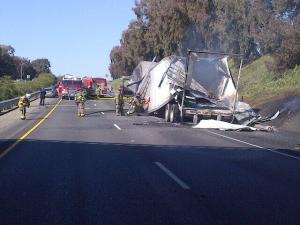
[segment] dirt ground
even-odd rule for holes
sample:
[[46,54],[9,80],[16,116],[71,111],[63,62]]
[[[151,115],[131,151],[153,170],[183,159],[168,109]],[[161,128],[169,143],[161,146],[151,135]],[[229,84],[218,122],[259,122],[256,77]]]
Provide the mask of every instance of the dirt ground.
[[296,132],[300,134],[300,95],[292,94],[287,94],[280,98],[271,98],[263,102],[259,102],[255,103],[255,101],[250,105],[254,108],[263,116],[269,116],[273,115],[278,111],[280,111],[278,118],[268,123],[268,125],[271,125],[280,130],[284,130],[289,131]]

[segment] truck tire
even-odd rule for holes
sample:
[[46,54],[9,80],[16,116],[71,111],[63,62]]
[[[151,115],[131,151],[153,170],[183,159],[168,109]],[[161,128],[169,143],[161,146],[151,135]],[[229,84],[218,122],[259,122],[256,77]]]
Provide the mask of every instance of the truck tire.
[[168,103],[165,107],[165,121],[168,122],[170,121],[170,115],[171,105],[169,104]]
[[178,122],[179,118],[179,108],[177,104],[173,104],[171,107],[170,116],[170,122],[173,123]]
[[193,116],[193,124],[196,125],[198,124],[200,119],[199,120],[199,115],[195,114]]

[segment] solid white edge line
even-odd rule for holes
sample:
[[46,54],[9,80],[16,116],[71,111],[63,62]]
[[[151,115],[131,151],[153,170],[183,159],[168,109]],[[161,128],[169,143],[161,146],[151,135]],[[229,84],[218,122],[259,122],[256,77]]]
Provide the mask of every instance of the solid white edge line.
[[243,143],[244,144],[249,145],[253,147],[258,147],[256,148],[264,149],[264,147],[253,144],[237,139],[230,137],[220,134],[213,132],[208,130],[207,132],[209,132],[209,133],[217,135],[228,139],[233,140],[237,142]]
[[239,142],[250,146],[255,147],[262,149],[264,149],[268,151],[288,157],[295,159],[296,159],[300,160],[300,158],[295,156],[290,155],[285,153],[279,152],[275,150],[273,150],[269,148],[264,148],[264,147],[253,144],[237,139],[223,135],[213,132],[208,130],[207,132],[213,134],[218,135],[216,136],[221,136],[221,137],[236,141],[237,142]]
[[290,155],[285,153],[279,152],[275,150],[269,149],[265,149],[272,152],[278,154],[288,157],[300,160],[300,158],[295,156]]
[[113,125],[119,130],[123,130],[116,124]]
[[187,185],[179,178],[168,169],[162,164],[159,162],[154,162],[157,166],[171,178],[182,188],[186,190],[190,190],[190,187]]

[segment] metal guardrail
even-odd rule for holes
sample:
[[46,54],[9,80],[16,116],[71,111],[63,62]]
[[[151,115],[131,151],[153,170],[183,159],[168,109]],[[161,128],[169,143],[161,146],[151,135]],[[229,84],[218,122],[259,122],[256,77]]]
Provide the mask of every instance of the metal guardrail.
[[[0,115],[5,114],[3,113],[8,112],[16,108],[17,108],[17,104],[20,98],[21,97],[17,97],[12,99],[1,101],[0,104]],[[36,91],[36,92],[31,93],[30,101],[33,101],[37,99],[38,97],[39,99],[40,91]]]

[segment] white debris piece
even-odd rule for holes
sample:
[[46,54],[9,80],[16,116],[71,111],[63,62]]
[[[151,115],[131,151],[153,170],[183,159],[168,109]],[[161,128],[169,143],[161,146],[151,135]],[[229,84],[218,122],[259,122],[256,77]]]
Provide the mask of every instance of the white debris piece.
[[202,120],[195,126],[192,128],[210,129],[216,129],[228,131],[229,130],[239,130],[252,131],[256,131],[259,129],[252,127],[243,125],[233,124],[227,122],[210,119],[211,120]]
[[270,119],[270,121],[275,119],[280,115],[280,111],[277,111]]

